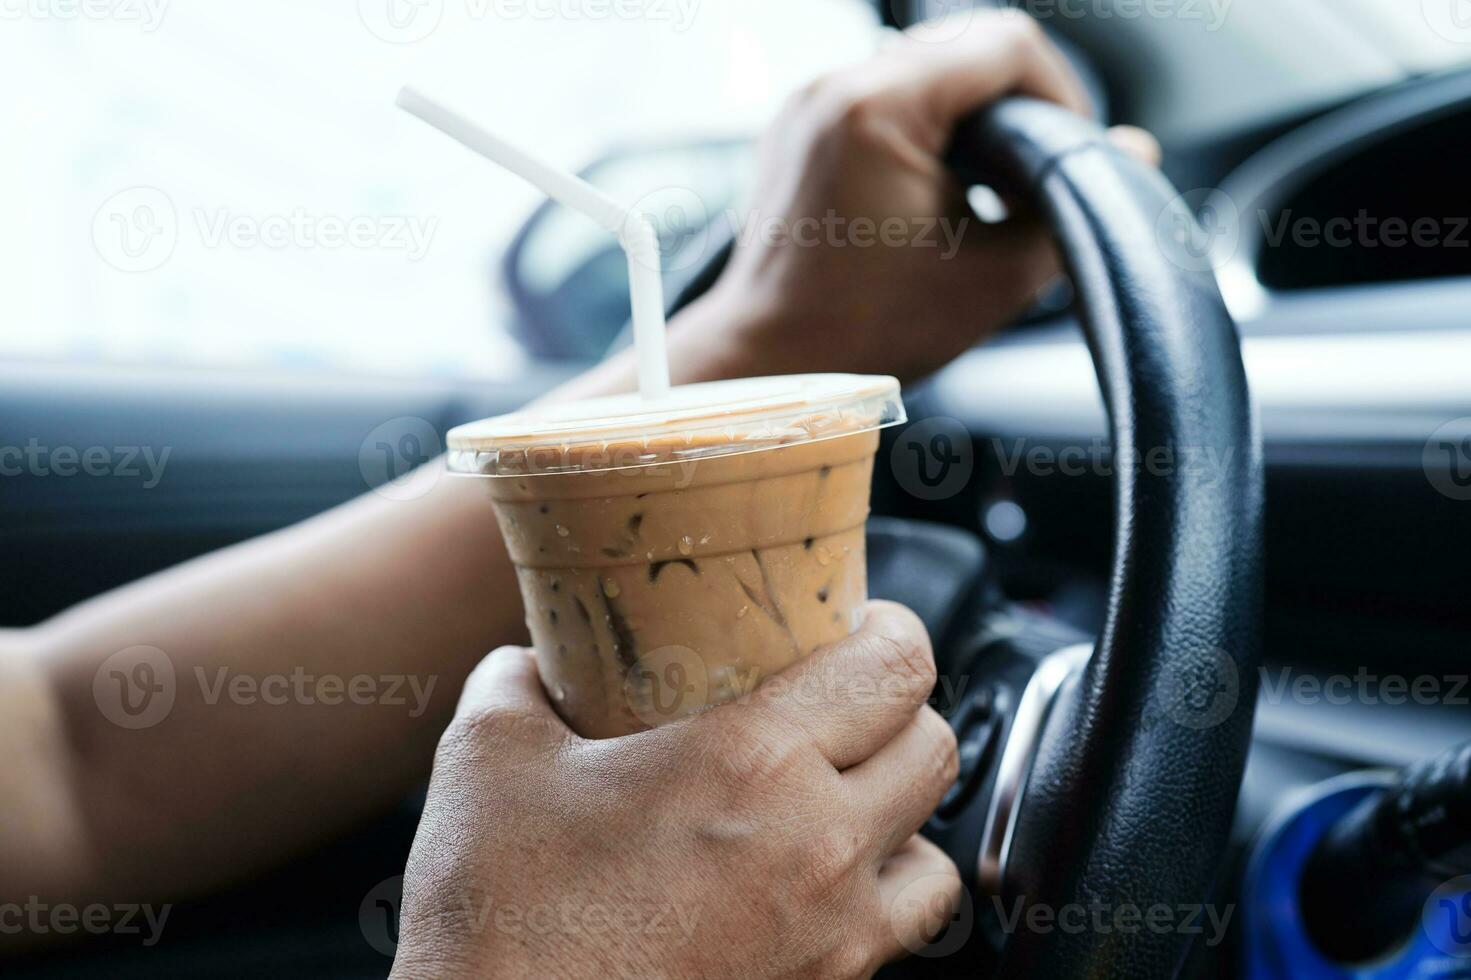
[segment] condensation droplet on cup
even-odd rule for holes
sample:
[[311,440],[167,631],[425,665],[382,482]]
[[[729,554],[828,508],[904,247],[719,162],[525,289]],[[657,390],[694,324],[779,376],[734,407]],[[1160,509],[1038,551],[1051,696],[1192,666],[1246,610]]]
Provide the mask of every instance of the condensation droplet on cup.
[[569,536],[570,532],[565,526],[558,524],[555,526],[555,530],[558,536],[565,538]]
[[621,590],[616,581],[607,578],[603,583],[603,587],[604,595],[609,598],[616,598],[620,595]]
[[678,546],[678,551],[683,555],[687,556],[692,554],[694,541],[689,535],[684,535],[679,539]]
[[737,618],[743,618],[747,613],[749,609],[749,606],[743,606],[737,611]]
[[816,551],[816,558],[820,566],[826,566],[830,564],[832,560],[831,552],[825,547],[819,547]]

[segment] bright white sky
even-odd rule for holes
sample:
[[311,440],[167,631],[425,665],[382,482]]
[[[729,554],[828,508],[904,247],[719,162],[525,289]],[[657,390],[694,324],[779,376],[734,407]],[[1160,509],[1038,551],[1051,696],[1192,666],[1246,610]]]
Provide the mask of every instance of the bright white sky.
[[[222,366],[328,367],[376,372],[507,374],[521,357],[495,325],[504,318],[493,262],[539,199],[535,193],[393,107],[396,89],[407,82],[449,102],[560,164],[578,168],[612,144],[755,132],[789,89],[826,67],[860,57],[875,44],[872,12],[857,0],[414,0],[250,0],[0,0],[0,127],[8,142],[0,170],[0,356]],[[304,238],[356,217],[367,246],[314,244]],[[384,216],[402,217],[431,230],[422,257],[414,258]]]
[[[508,374],[521,366],[519,350],[498,330],[505,313],[494,262],[539,199],[532,191],[392,107],[393,94],[405,82],[446,100],[554,161],[576,169],[614,144],[755,133],[790,89],[825,68],[860,58],[877,43],[872,9],[861,0],[59,0],[0,0],[0,133],[0,357],[245,367],[300,367],[395,373]],[[1424,69],[1471,54],[1471,0],[1215,0],[1232,4],[1227,29],[1264,34],[1246,50],[1285,44],[1280,58],[1308,73],[1331,74],[1320,62],[1343,57],[1289,28],[1288,10],[1321,35],[1335,13],[1354,25],[1360,52]],[[1229,50],[1209,38],[1195,49],[1165,45],[1192,60]],[[1199,74],[1209,99],[1239,64]],[[355,220],[360,244],[319,243]]]

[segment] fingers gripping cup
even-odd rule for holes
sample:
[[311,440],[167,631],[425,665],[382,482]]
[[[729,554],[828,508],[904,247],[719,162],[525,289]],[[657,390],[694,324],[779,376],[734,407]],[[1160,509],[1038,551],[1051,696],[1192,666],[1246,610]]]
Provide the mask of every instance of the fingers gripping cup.
[[448,435],[451,470],[484,477],[517,574],[543,683],[568,724],[586,737],[609,737],[642,730],[738,697],[771,673],[852,632],[866,593],[864,530],[878,429],[905,421],[897,380],[883,376],[805,375],[680,386],[655,401],[631,395],[540,407],[455,428]]

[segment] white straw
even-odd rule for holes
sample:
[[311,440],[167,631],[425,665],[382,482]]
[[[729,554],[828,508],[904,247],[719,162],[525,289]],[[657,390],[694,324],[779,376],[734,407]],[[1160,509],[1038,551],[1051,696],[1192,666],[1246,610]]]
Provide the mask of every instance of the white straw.
[[535,185],[554,200],[586,215],[616,237],[627,258],[639,391],[646,399],[665,395],[670,386],[665,334],[664,302],[657,234],[648,216],[628,208],[580,178],[560,170],[510,144],[465,117],[433,101],[407,86],[398,93],[397,105],[476,152]]

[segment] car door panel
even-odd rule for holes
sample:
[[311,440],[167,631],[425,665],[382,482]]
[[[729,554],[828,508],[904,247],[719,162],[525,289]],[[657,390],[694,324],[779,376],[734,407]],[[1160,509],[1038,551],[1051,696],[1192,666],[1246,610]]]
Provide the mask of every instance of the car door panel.
[[514,409],[566,377],[573,366],[537,365],[513,380],[481,383],[70,366],[0,366],[0,538],[4,551],[0,626],[28,625],[92,594],[212,549],[291,524],[370,490],[375,476],[385,473],[381,437],[401,431],[424,434],[415,447],[427,457],[438,453],[445,430],[461,421]]

